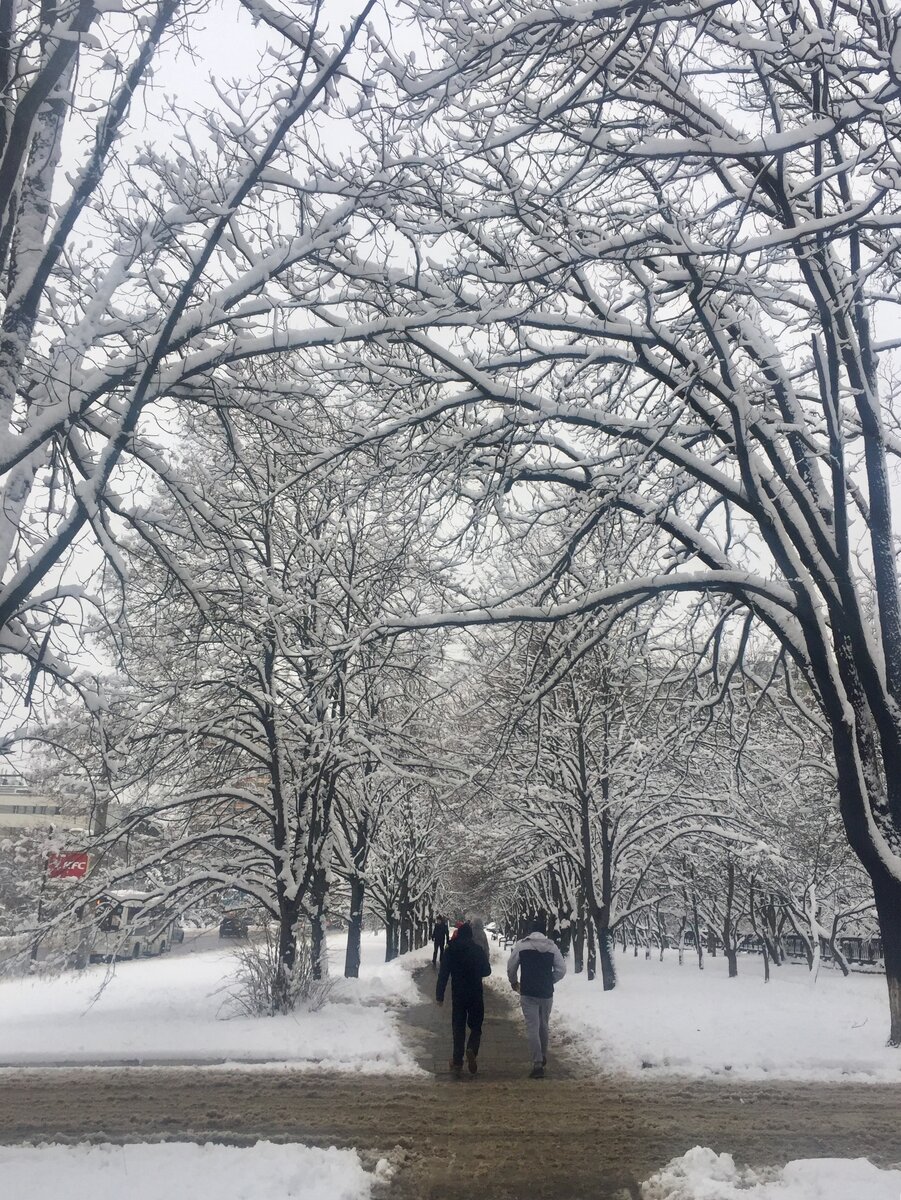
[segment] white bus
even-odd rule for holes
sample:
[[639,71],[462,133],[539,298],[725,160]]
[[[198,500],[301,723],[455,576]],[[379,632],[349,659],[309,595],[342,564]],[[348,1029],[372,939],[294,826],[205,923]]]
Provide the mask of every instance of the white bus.
[[144,903],[153,893],[127,892],[111,892],[96,902],[98,919],[91,942],[90,962],[112,961],[157,956],[167,952],[173,943],[183,941],[184,933],[176,918],[165,920],[151,914],[144,914]]

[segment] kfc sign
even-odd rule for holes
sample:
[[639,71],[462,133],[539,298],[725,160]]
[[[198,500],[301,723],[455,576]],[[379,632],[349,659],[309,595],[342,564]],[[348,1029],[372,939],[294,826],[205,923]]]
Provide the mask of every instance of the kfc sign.
[[70,852],[62,851],[48,854],[47,865],[47,874],[49,879],[81,879],[87,874],[89,858],[87,852]]

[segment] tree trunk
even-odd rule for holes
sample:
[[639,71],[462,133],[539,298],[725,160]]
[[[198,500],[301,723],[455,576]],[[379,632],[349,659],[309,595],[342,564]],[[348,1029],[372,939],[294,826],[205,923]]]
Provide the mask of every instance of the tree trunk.
[[884,959],[890,1011],[890,1030],[888,1042],[890,1046],[901,1047],[901,882],[884,872],[879,878],[873,880],[874,895],[883,943]]
[[[614,837],[608,808],[605,806],[601,814],[601,847],[602,851],[601,904],[597,902],[593,879],[589,881],[585,892],[589,911],[588,921],[590,953],[594,959],[594,935],[596,932],[600,956],[603,987],[605,991],[615,989],[617,980],[613,957],[615,941],[610,931],[609,923],[613,897],[613,878],[612,869]],[[593,971],[588,978],[595,978]],[[606,782],[603,789],[606,798]]]
[[399,952],[403,954],[410,952],[413,948],[413,917],[409,909],[401,916],[400,927]]
[[[890,1023],[888,1045],[901,1048],[901,882],[885,864],[882,848],[877,844],[872,824],[874,808],[860,792],[860,778],[848,731],[833,721],[833,742],[838,770],[840,812],[851,845],[870,876],[883,945],[884,961],[888,994]],[[897,795],[883,799],[880,806],[894,811],[897,829],[901,799]],[[891,791],[898,788],[898,775],[883,758],[887,785]],[[865,763],[874,778],[879,778],[878,763]]]
[[397,957],[398,949],[398,936],[397,921],[392,913],[386,920],[386,942],[385,961],[391,961]]
[[363,911],[365,896],[365,884],[363,880],[354,876],[351,880],[350,913],[348,928],[348,938],[345,958],[344,975],[348,978],[358,978],[361,961],[361,939],[363,920]]
[[327,972],[327,966],[325,958],[327,944],[324,917],[321,912],[317,912],[311,919],[311,953],[313,978],[317,980],[322,979]]
[[735,894],[735,865],[730,856],[727,866],[727,891],[723,919],[722,937],[724,952],[727,959],[729,978],[734,978],[738,976],[736,934],[733,922],[733,913]]
[[771,962],[777,966],[781,966],[784,959],[784,953],[780,934],[777,928],[775,906],[771,897],[761,911],[762,925],[762,937],[768,949]]
[[698,959],[699,970],[704,970],[704,951],[700,925],[699,914],[696,895],[693,891],[692,896],[692,917],[695,946]]
[[838,944],[839,928],[839,917],[835,916],[833,923],[829,943],[830,950],[834,961],[837,962],[845,978],[849,977],[850,973],[850,968],[846,956],[841,950]]
[[815,959],[814,945],[807,933],[802,929],[794,915],[790,914],[790,920],[795,933],[802,942],[805,959],[809,971],[813,972]]
[[580,913],[577,917],[573,925],[572,947],[573,951],[574,967],[574,974],[582,973],[584,969],[585,931],[585,921],[584,916]]
[[596,974],[596,952],[593,920],[589,918],[586,922],[587,948],[587,977],[589,981],[595,980]]
[[571,915],[567,915],[561,919],[559,927],[560,929],[560,950],[564,958],[568,956],[572,945],[573,935],[573,925]]
[[668,941],[664,923],[661,917],[659,902],[656,906],[656,912],[657,934],[659,941],[659,961],[664,962],[664,952]]
[[317,980],[322,979],[328,972],[325,956],[326,952],[326,908],[329,891],[328,873],[320,864],[315,871],[311,885],[311,896],[313,903],[313,914],[311,918],[311,950],[313,978]]
[[278,937],[278,951],[272,990],[273,1006],[273,1014],[289,1012],[291,1006],[290,981],[296,958],[297,946],[296,923],[299,914],[297,905],[282,899],[279,912]]
[[616,971],[612,951],[612,940],[609,929],[605,927],[597,930],[603,989],[608,992],[616,987]]
[[771,943],[771,957],[774,965],[782,965],[785,960],[785,951],[782,939],[782,930],[784,923],[784,915],[781,921],[777,922],[775,903],[771,895],[767,910],[767,919],[770,924],[772,932]]

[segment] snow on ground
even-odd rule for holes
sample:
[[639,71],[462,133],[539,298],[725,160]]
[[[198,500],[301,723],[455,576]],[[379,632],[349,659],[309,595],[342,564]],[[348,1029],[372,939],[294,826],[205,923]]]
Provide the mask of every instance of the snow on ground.
[[186,1196],[194,1200],[256,1200],[260,1197],[277,1197],[281,1200],[370,1200],[373,1182],[390,1174],[385,1164],[380,1163],[375,1175],[365,1172],[355,1151],[258,1142],[246,1149],[212,1144],[175,1143],[114,1145],[53,1145],[0,1147],[0,1173],[4,1195],[20,1200],[110,1200],[168,1200]]
[[755,1079],[901,1081],[901,1053],[886,1047],[888,1012],[885,978],[880,975],[853,974],[845,980],[838,971],[823,969],[815,985],[805,965],[786,964],[772,970],[770,983],[764,984],[760,957],[740,955],[738,979],[728,979],[725,958],[706,958],[703,972],[688,952],[680,968],[676,951],[667,951],[663,964],[655,954],[647,961],[641,949],[638,957],[616,952],[617,988],[603,993],[601,982],[570,973],[556,988],[554,1018],[557,1031],[567,1031],[602,1069],[648,1074],[659,1072],[700,1076],[719,1075]]
[[[422,951],[385,964],[383,935],[365,935],[360,979],[336,978],[327,1003],[317,1012],[301,1009],[287,1016],[254,1018],[231,1016],[230,994],[236,963],[230,947],[118,964],[113,974],[105,965],[55,976],[0,982],[0,1064],[163,1062],[284,1062],[292,1068],[369,1072],[419,1073],[414,1060],[402,1044],[390,1006],[411,1001],[418,995],[408,967],[423,956]],[[330,966],[336,977],[343,969],[344,934],[329,940]]]
[[641,1200],[896,1200],[901,1193],[901,1171],[879,1169],[866,1160],[819,1159],[797,1160],[780,1169],[738,1170],[731,1156],[700,1147],[695,1148],[672,1162],[641,1186]]

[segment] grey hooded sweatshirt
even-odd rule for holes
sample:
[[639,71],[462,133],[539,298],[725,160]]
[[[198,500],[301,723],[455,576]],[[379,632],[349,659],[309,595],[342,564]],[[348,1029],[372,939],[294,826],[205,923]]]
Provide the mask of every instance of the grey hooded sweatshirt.
[[471,923],[473,932],[473,940],[475,944],[481,947],[490,961],[490,952],[488,939],[484,929],[484,924],[481,918],[474,918]]

